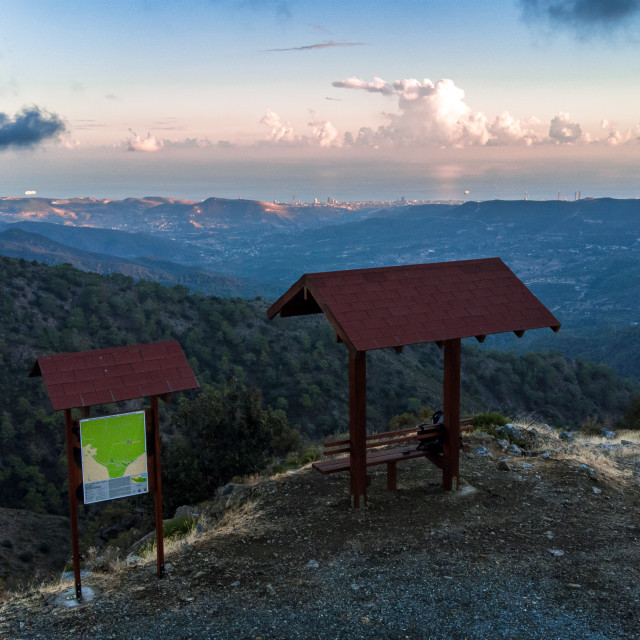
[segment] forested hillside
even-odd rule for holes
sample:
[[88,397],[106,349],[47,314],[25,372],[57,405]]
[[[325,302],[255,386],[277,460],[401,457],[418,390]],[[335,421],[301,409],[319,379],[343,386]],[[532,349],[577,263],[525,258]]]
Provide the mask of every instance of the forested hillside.
[[[169,288],[117,274],[105,276],[81,272],[65,264],[53,267],[0,257],[0,506],[64,513],[65,472],[62,416],[52,412],[41,380],[26,377],[36,358],[42,355],[177,338],[202,385],[223,390],[235,377],[239,384],[262,390],[264,404],[287,413],[289,424],[310,441],[347,429],[347,356],[345,346],[336,344],[329,324],[322,315],[271,321],[266,318],[267,301],[257,300],[223,299],[190,294],[184,286]],[[600,420],[619,417],[629,409],[632,397],[639,392],[637,383],[617,378],[610,368],[581,361],[568,360],[556,353],[519,355],[468,347],[463,351],[462,413],[499,409],[509,415],[532,413],[558,427],[571,427],[590,417]],[[441,407],[442,353],[435,345],[406,348],[401,355],[391,351],[371,352],[368,357],[368,416],[370,430],[385,428],[392,416],[424,406]],[[170,428],[169,408],[165,408],[163,429],[166,447],[170,451],[178,427]]]

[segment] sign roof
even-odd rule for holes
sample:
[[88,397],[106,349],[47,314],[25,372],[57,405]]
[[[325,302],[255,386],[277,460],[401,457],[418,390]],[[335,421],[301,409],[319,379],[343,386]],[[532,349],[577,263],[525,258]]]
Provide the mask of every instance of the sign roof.
[[38,357],[31,370],[30,377],[42,376],[54,410],[91,406],[151,396],[157,396],[200,387],[178,341],[168,341]]

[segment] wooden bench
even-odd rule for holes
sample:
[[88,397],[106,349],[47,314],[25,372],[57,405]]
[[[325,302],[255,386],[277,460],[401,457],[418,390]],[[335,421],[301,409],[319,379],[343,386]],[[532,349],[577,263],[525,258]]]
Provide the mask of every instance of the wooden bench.
[[[366,436],[366,467],[383,464],[387,465],[387,489],[393,491],[397,489],[397,472],[396,465],[398,461],[408,460],[423,457],[433,459],[441,453],[445,429],[444,424],[423,424],[416,427],[370,435]],[[312,467],[324,475],[350,470],[350,456],[332,457],[350,451],[350,440],[339,440],[324,443],[324,456],[330,459],[313,463]],[[473,419],[460,420],[460,432],[473,430]],[[367,486],[370,479],[367,475]]]

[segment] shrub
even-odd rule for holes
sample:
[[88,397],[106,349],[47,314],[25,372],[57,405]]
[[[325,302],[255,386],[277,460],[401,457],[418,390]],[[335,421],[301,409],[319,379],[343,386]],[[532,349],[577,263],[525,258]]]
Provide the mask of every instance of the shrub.
[[632,430],[640,430],[640,395],[637,395],[632,398],[631,406],[621,421],[616,424],[617,427]]
[[479,413],[473,417],[475,430],[485,432],[495,437],[497,427],[507,424],[508,420],[504,415],[494,410],[493,412]]

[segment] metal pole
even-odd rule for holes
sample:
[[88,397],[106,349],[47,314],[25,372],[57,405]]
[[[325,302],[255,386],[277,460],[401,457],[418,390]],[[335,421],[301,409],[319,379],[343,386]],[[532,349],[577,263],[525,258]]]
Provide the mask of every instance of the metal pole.
[[74,449],[77,444],[79,450],[79,440],[73,429],[73,423],[71,415],[71,409],[65,409],[65,427],[69,499],[70,517],[72,540],[72,546],[74,569],[74,576],[76,596],[77,600],[82,601],[82,591],[80,570],[79,540],[77,507],[78,503],[76,493],[78,486],[78,470],[74,458]]
[[158,396],[151,396],[151,408],[154,436],[153,476],[154,474],[154,502],[156,533],[157,561],[157,574],[158,578],[164,578],[164,549],[163,526],[161,474],[160,455],[159,411],[159,407]]

